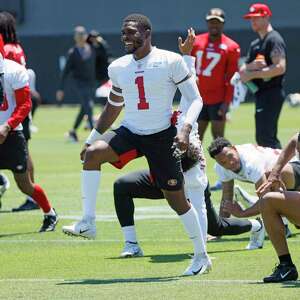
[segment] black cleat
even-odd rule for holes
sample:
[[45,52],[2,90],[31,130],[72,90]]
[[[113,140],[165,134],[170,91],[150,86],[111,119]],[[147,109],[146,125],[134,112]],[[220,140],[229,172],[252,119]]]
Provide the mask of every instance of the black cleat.
[[72,130],[68,132],[68,137],[70,142],[77,143],[79,140],[77,135],[75,131],[73,130]]
[[58,217],[56,213],[54,216],[50,215],[44,215],[44,218],[42,226],[39,231],[39,232],[43,232],[54,231],[57,223],[58,223]]
[[25,202],[18,207],[17,208],[13,208],[12,211],[13,212],[27,211],[39,209],[39,206],[34,202],[28,199],[26,199]]
[[298,273],[296,268],[295,265],[279,264],[274,268],[273,273],[269,276],[268,276],[263,279],[264,283],[277,283],[287,281],[293,281],[297,280],[298,276]]

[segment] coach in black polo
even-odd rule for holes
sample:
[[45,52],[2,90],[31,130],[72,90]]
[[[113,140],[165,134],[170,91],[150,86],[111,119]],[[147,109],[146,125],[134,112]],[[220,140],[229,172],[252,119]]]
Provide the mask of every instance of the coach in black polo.
[[264,4],[258,3],[250,6],[249,13],[243,17],[250,20],[252,28],[260,37],[251,43],[246,62],[240,69],[241,80],[244,82],[251,81],[257,86],[258,90],[255,94],[256,102],[255,122],[256,124],[256,140],[259,145],[266,147],[277,148],[281,148],[281,144],[277,137],[277,129],[278,121],[284,99],[284,93],[282,85],[283,80],[286,69],[286,46],[284,41],[280,34],[272,28],[270,21],[272,14],[270,8]]

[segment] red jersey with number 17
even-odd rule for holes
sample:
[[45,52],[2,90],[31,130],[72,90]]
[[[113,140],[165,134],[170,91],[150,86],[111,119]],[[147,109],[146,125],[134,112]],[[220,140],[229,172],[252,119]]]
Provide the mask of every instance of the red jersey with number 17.
[[195,66],[198,79],[198,85],[200,93],[203,99],[203,103],[206,105],[216,104],[222,102],[230,103],[233,98],[233,87],[230,83],[230,80],[233,75],[238,69],[238,61],[240,57],[240,48],[238,44],[223,33],[220,39],[214,42],[210,41],[208,32],[196,36],[192,52],[192,56],[196,57],[196,64]]

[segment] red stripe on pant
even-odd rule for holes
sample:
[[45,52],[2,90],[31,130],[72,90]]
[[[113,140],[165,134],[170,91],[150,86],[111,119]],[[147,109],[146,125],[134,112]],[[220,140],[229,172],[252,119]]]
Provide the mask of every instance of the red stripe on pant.
[[51,206],[46,195],[44,191],[39,185],[35,184],[34,185],[34,191],[32,197],[34,200],[40,207],[42,209],[44,213],[48,213],[50,211],[51,207]]
[[134,149],[129,151],[125,153],[124,153],[119,156],[119,161],[112,163],[111,164],[116,167],[116,168],[121,169],[129,162],[134,159],[138,157],[138,153],[136,149]]

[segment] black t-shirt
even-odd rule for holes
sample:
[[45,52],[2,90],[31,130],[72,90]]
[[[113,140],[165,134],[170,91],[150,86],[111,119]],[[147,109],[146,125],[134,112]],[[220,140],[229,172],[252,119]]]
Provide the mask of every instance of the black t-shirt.
[[74,79],[88,83],[93,85],[95,81],[96,67],[96,54],[94,48],[87,44],[82,48],[74,47],[69,50],[67,58],[65,67],[63,71],[60,86],[62,90],[66,77],[71,73]]
[[[251,43],[249,51],[247,56],[246,63],[249,63],[256,59],[257,55],[262,55],[265,57],[265,61],[268,66],[273,64],[272,61],[272,56],[276,55],[280,55],[286,58],[286,46],[284,41],[281,35],[276,31],[272,30],[262,39],[258,38]],[[270,78],[272,79],[254,79],[253,82],[257,85],[260,90],[267,89],[273,87],[282,86],[284,75],[281,75]]]

